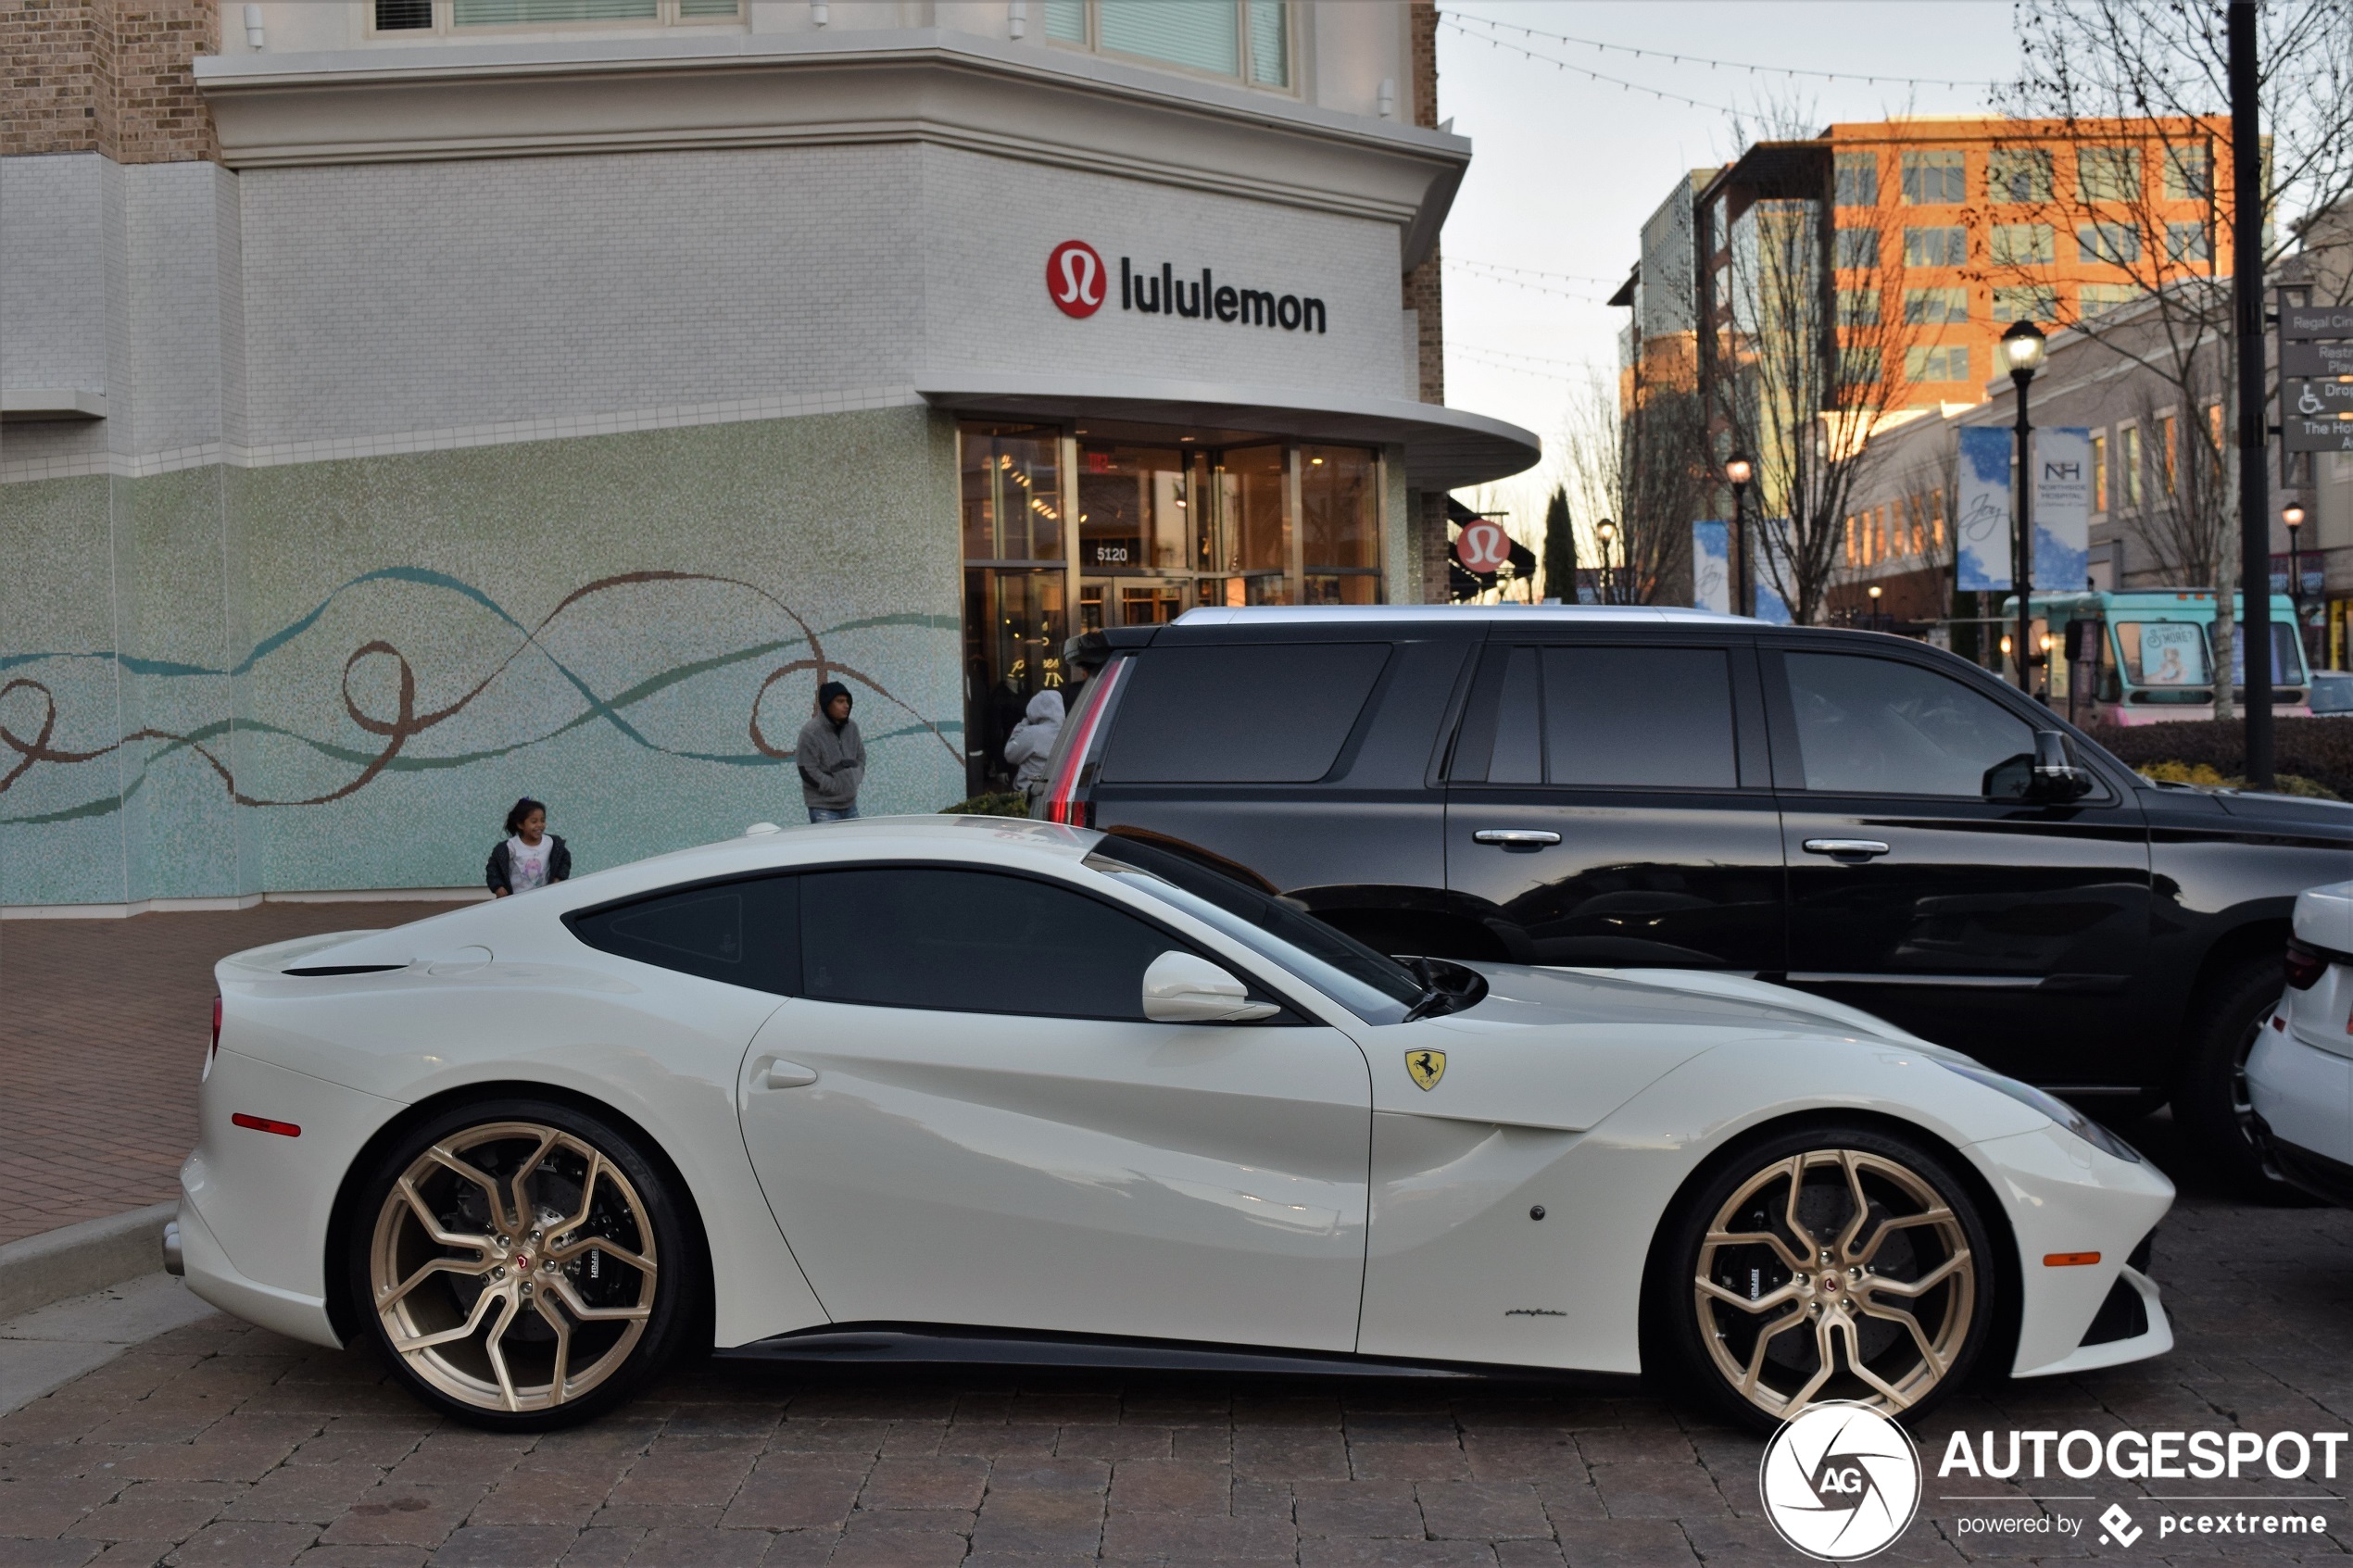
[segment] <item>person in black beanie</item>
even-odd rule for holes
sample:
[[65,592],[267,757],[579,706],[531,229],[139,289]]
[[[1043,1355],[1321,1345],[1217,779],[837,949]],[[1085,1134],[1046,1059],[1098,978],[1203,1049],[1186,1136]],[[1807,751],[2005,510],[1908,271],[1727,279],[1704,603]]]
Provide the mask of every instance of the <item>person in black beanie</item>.
[[845,684],[828,681],[818,689],[814,713],[799,732],[794,755],[812,823],[856,819],[859,815],[857,798],[865,771],[865,756],[859,729],[850,716],[853,698]]

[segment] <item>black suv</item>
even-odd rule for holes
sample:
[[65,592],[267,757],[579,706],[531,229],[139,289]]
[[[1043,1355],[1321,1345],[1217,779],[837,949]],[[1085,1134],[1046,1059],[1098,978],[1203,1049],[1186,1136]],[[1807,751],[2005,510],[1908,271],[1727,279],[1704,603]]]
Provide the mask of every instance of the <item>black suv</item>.
[[1171,625],[1092,633],[1068,645],[1072,664],[1087,674],[1037,813],[1056,821],[1163,834],[1246,867],[1332,923],[1390,953],[1556,965],[1705,967],[1751,973],[1853,1003],[2026,1080],[2131,1114],[2168,1101],[2226,1173],[2250,1190],[2269,1190],[2244,1083],[2245,1056],[2283,987],[2282,956],[2296,893],[2353,873],[2353,806],[2149,784],[2038,704],[1956,656],[1894,635],[1779,627],[1683,609],[1402,608],[1198,609]]

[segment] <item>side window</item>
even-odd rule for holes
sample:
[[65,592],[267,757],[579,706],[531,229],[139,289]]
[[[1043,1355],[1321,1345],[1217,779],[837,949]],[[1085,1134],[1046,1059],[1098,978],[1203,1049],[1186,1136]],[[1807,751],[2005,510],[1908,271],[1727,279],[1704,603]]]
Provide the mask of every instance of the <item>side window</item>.
[[780,875],[687,887],[573,916],[569,922],[576,937],[598,950],[689,974],[780,995],[796,995],[799,988],[799,905],[795,876]]
[[873,867],[803,875],[802,949],[806,996],[853,1004],[1082,1018],[1140,1020],[1143,972],[1159,954],[1180,945],[1146,922],[1083,894],[1042,882],[993,872],[927,867]]
[[1157,648],[1135,659],[1100,775],[1105,783],[1306,783],[1325,777],[1334,764],[1390,655],[1387,644],[1270,644]]
[[1494,784],[1543,784],[1597,788],[1734,788],[1739,784],[1733,703],[1728,656],[1713,647],[1557,646],[1509,649],[1494,711],[1492,750],[1484,780]]
[[[2017,795],[2030,776],[2034,740],[2031,727],[1986,696],[1944,675],[1896,660],[1848,655],[1791,653],[1785,659],[1807,790],[1839,793],[1982,797],[1992,789],[2004,798]],[[2027,766],[2007,768],[1998,781],[1990,777],[1995,769],[2022,759]]]

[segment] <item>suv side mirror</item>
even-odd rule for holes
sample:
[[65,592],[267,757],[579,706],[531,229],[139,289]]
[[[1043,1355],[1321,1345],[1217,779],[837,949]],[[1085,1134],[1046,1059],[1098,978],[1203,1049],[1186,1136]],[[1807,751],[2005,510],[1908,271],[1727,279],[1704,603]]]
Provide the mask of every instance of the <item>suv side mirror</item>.
[[2031,798],[2049,802],[2070,802],[2092,793],[2095,785],[2092,774],[2075,764],[2063,733],[2046,730],[2035,732],[2035,750]]
[[1172,949],[1162,954],[1146,969],[1142,983],[1142,1009],[1147,1019],[1155,1022],[1246,1022],[1269,1016],[1280,1010],[1274,1004],[1250,1001],[1246,986],[1223,968],[1192,953]]

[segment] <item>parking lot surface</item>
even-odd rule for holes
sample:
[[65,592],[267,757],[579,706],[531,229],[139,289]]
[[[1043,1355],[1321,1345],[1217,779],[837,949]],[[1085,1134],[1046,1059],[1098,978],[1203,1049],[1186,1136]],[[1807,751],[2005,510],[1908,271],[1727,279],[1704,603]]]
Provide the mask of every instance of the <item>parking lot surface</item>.
[[[426,1416],[368,1353],[321,1351],[216,1315],[166,1333],[0,1420],[0,1564],[474,1565],[1079,1563],[1669,1564],[1799,1562],[1764,1519],[1755,1478],[1761,1445],[1658,1398],[1509,1381],[1464,1384],[1068,1372],[818,1368],[715,1361],[686,1368],[638,1401],[587,1427],[546,1436],[491,1436]],[[2159,1537],[2163,1516],[2272,1504],[2183,1500],[2226,1489],[2187,1482],[1940,1482],[1935,1467],[1957,1429],[2346,1431],[2353,1422],[2353,1214],[2326,1208],[2259,1208],[2222,1199],[2180,1165],[2164,1118],[2123,1129],[2184,1181],[2184,1199],[2158,1235],[2155,1261],[2180,1343],[2161,1360],[2069,1380],[1997,1385],[1949,1405],[1917,1432],[1929,1471],[1921,1516],[1881,1560],[1904,1562],[2107,1557],[2143,1561],[2339,1561],[2353,1540],[2347,1477],[2241,1481],[2227,1490],[2324,1518],[2325,1531],[2297,1539]],[[208,987],[204,965],[186,953],[176,965],[76,960],[120,988],[104,1009],[39,1003],[55,1060],[99,1058],[129,1037],[169,1059],[146,1145],[156,1171],[175,1163]],[[2133,1547],[2103,1546],[2097,1515],[2115,1503],[2135,1520]],[[311,930],[384,922],[346,905],[327,908]],[[2051,1524],[2018,1534],[1963,1527],[2007,1518]],[[232,947],[294,934],[245,922]],[[52,1128],[64,1169],[92,1159]],[[120,946],[158,928],[130,921],[105,938]],[[118,1207],[165,1196],[151,1173]],[[6,1137],[32,1120],[12,1102]]]

